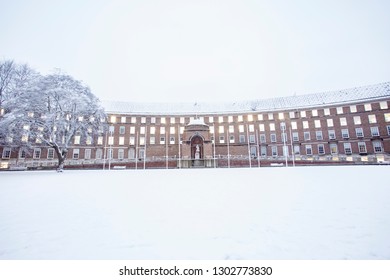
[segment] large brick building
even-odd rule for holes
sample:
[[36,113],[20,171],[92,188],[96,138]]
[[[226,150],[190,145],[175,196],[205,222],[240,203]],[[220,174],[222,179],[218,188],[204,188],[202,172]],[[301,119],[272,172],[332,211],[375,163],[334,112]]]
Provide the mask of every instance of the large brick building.
[[[66,167],[122,168],[168,168],[262,166],[278,164],[356,164],[385,163],[390,161],[390,82],[374,85],[332,92],[232,103],[157,103],[103,102],[107,115],[109,131],[99,136],[91,143],[79,139],[69,152]],[[15,165],[38,167],[54,166],[56,162],[54,151],[38,145],[29,155],[9,147],[0,147],[1,167],[6,168]]]

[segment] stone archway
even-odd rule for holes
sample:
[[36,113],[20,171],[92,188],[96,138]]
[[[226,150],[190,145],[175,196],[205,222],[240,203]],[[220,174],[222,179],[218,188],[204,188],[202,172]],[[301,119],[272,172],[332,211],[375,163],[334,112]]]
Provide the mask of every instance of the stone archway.
[[191,158],[194,159],[203,159],[204,157],[204,149],[203,145],[204,141],[202,137],[198,135],[196,135],[191,138]]

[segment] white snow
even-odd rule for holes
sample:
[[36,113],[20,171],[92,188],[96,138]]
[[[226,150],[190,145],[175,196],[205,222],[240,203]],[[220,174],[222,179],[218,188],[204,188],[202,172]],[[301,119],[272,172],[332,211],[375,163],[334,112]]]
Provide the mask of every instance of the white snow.
[[0,259],[390,259],[390,186],[387,179],[390,169],[386,166],[342,166],[338,167],[318,167],[229,169],[163,170],[67,171],[58,174],[52,171],[20,172],[0,172]]

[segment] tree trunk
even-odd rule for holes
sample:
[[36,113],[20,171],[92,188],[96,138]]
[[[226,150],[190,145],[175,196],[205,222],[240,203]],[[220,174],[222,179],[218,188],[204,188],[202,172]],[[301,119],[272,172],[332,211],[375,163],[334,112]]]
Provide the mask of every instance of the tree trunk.
[[58,159],[58,165],[57,170],[58,172],[62,172],[64,167],[64,163],[67,155],[67,149],[65,149],[61,151],[58,146],[54,146],[54,148],[56,152]]

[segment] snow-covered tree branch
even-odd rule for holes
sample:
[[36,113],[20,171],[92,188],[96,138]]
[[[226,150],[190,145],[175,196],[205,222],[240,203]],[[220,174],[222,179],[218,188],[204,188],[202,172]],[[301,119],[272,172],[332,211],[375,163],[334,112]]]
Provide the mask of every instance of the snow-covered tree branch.
[[0,119],[0,135],[3,143],[15,147],[31,147],[39,145],[49,146],[54,149],[58,159],[58,168],[62,169],[70,146],[81,144],[93,144],[94,140],[98,134],[102,134],[105,129],[105,113],[98,100],[85,85],[68,75],[62,74],[56,74],[44,76],[40,76],[26,68],[19,67],[19,72],[15,72],[14,87],[12,91],[3,101],[4,114]]

